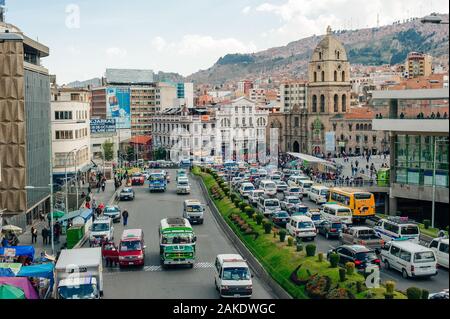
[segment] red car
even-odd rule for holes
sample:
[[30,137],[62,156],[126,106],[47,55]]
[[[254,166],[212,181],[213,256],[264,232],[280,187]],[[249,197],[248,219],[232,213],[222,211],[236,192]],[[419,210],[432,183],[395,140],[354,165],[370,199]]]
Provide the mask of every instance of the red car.
[[131,266],[145,266],[145,252],[144,235],[142,229],[133,229],[131,230],[124,230],[119,247],[118,259],[120,267]]
[[133,186],[136,185],[144,185],[145,181],[145,176],[143,174],[139,173],[136,173],[132,175],[132,181],[131,181]]

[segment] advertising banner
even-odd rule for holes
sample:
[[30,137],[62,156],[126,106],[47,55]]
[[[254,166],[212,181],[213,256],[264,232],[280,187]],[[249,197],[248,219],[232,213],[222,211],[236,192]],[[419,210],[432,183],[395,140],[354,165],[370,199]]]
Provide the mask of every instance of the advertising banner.
[[335,132],[327,132],[325,135],[325,139],[326,143],[325,147],[327,152],[334,152],[335,150],[336,145],[335,144]]
[[114,119],[105,120],[101,119],[95,119],[90,121],[91,134],[102,133],[116,133],[116,120]]
[[131,119],[130,96],[130,90],[127,88],[108,88],[106,91],[107,115],[107,119],[115,119],[117,129],[131,129]]

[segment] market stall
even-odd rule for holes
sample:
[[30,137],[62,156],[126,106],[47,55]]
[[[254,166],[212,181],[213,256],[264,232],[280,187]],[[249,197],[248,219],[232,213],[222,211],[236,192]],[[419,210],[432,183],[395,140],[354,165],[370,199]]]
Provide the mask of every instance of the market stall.
[[[39,299],[39,295],[33,287],[31,283],[28,279],[29,278],[19,277],[0,277],[0,287],[5,286],[10,286],[15,287],[19,289],[24,292],[23,293],[26,299],[35,299],[33,300]],[[0,294],[0,298],[2,298],[9,299],[14,297],[16,295],[10,295],[6,294],[2,296]],[[14,292],[18,293],[18,290],[14,288]],[[2,288],[3,291],[5,291],[5,288]],[[16,299],[18,298],[13,298]]]

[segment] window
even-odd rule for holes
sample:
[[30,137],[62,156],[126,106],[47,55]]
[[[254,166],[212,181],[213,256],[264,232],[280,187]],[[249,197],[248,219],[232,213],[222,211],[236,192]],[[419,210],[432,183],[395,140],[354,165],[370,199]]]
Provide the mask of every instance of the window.
[[322,60],[322,52],[319,52],[319,59]]
[[351,124],[349,124],[349,130],[351,133],[353,125]]
[[400,249],[397,247],[396,246],[392,246],[391,249],[391,255],[396,256],[394,257],[399,257],[400,253]]
[[345,82],[346,77],[345,79],[346,76],[345,71],[342,71],[342,82]]
[[324,113],[325,111],[325,96],[323,95],[321,95],[320,106],[320,112]]
[[342,95],[342,112],[346,112],[347,106],[347,97],[346,95]]
[[317,82],[317,72],[314,72],[314,82]]
[[337,71],[334,71],[334,81],[337,82],[338,80],[338,76]]
[[324,82],[325,80],[325,73],[323,70],[321,73],[321,81]]
[[445,253],[445,254],[449,254],[449,245],[444,243],[441,243],[440,248],[439,246],[439,251]]
[[433,240],[430,245],[429,247],[432,248],[438,248],[439,243],[438,240]]
[[337,112],[335,113],[339,112],[338,103],[338,97],[337,93],[334,97],[334,112]]
[[312,112],[315,113],[317,112],[317,96],[315,95],[313,95],[312,102]]
[[375,136],[374,135],[372,139],[374,144],[377,142],[377,137]]
[[298,128],[299,126],[299,117],[295,117],[294,120],[294,127]]

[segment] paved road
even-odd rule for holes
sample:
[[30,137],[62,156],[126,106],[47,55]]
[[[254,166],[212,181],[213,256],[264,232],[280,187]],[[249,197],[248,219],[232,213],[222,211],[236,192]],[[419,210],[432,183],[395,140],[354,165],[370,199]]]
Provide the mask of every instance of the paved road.
[[[135,188],[136,198],[134,202],[120,202],[120,208],[129,210],[130,214],[128,229],[139,228],[144,230],[146,245],[146,265],[144,269],[119,270],[118,268],[104,270],[104,284],[105,298],[110,299],[122,298],[129,299],[214,299],[219,297],[214,285],[214,273],[213,265],[217,254],[230,253],[237,253],[237,251],[228,240],[216,223],[208,207],[205,216],[205,225],[193,226],[198,238],[197,248],[198,248],[197,262],[194,269],[184,268],[162,270],[160,266],[159,257],[158,226],[161,219],[172,216],[182,216],[183,200],[193,198],[198,199],[205,203],[199,184],[192,179],[192,193],[188,196],[180,196],[175,194],[175,183],[170,183],[168,191],[164,193],[149,193],[147,187]],[[255,276],[254,281],[254,299],[270,299],[274,298],[270,289],[260,280]],[[123,231],[123,225],[115,224],[115,237],[118,242]],[[175,171],[171,170],[171,176],[174,177]]]
[[[384,282],[390,280],[397,282],[396,289],[401,290],[405,290],[410,287],[415,286],[429,291],[432,293],[441,291],[449,288],[449,273],[447,269],[443,268],[439,268],[437,276],[430,278],[424,278],[404,279],[401,274],[401,273],[395,270],[386,270],[382,263],[381,276],[381,281]],[[326,253],[329,250],[340,245],[339,240],[327,240],[323,235],[318,235],[313,243],[317,245],[317,251]],[[303,204],[311,208],[320,208],[315,204],[305,197]]]

